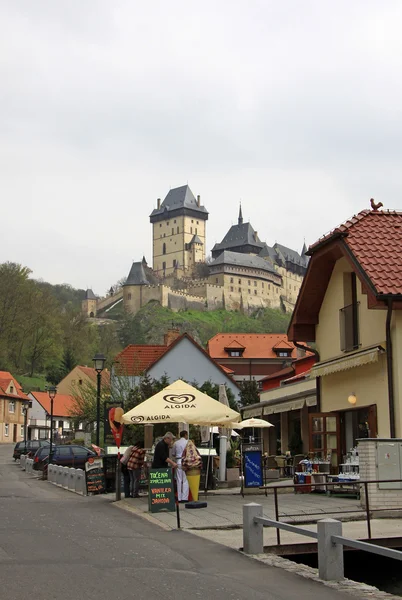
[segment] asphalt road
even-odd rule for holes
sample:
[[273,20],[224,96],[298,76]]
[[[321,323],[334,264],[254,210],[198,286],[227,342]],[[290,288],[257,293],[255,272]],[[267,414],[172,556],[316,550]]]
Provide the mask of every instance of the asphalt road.
[[259,600],[350,600],[350,597],[281,570],[269,567],[248,558],[235,551],[184,532],[168,532],[114,506],[106,495],[84,498],[45,482],[38,481],[25,474],[11,459],[12,445],[0,445],[0,581],[1,597],[10,600],[146,600],[173,598],[184,600],[197,598],[210,599]]

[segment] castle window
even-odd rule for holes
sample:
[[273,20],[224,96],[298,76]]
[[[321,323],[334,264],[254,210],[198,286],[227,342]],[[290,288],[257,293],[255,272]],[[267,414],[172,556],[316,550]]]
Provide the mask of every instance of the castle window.
[[264,288],[264,282],[262,282],[262,288]]
[[270,291],[270,284],[268,284],[268,288]]
[[276,293],[278,293],[278,288],[276,288]]
[[169,220],[167,223],[167,226],[169,226]]
[[233,286],[231,286],[230,289],[231,292],[235,291],[234,290]]
[[248,294],[251,294],[251,290],[249,288],[248,290]]
[[256,288],[257,285],[257,281],[254,281],[254,285]]
[[[78,383],[80,384],[78,385],[83,385],[83,380],[81,379],[79,379]],[[129,299],[131,299],[131,294],[129,294]]]
[[257,290],[254,290],[254,294],[257,295]]
[[217,277],[215,281],[216,281],[217,284],[218,282],[218,278]]
[[193,219],[192,221],[191,219],[191,223],[194,223]]
[[174,224],[176,224],[176,218],[174,221]]
[[180,230],[179,227],[180,226],[177,226],[177,232],[178,234]]
[[238,279],[238,283],[241,284],[241,279]]
[[248,281],[248,285],[251,285],[251,281],[249,279]]
[[193,229],[191,226],[190,231],[191,235],[193,233]]
[[162,227],[162,223],[160,223],[160,229]]
[[[128,300],[131,300],[132,298],[132,297],[131,293],[128,293]],[[82,381],[81,379],[80,381]],[[81,386],[81,383],[80,384]]]
[[199,223],[198,219],[196,222],[197,226]]
[[173,268],[176,268],[177,263],[176,259],[173,259]]
[[233,283],[234,281],[233,277],[230,278],[230,283]]
[[165,234],[164,232],[163,237],[166,237],[166,233]]
[[238,290],[240,294],[241,292],[241,288],[239,286]]
[[163,271],[167,270],[166,269],[166,262],[163,262]]
[[198,232],[197,229],[198,228],[195,228],[195,232],[196,236]]
[[172,228],[172,235],[174,235],[174,228]]
[[166,252],[166,243],[163,243],[163,253],[165,256]]

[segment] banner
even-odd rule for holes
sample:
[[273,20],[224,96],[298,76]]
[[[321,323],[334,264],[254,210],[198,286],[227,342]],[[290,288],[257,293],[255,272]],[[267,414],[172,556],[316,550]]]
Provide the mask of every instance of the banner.
[[115,445],[119,448],[121,444],[122,435],[124,427],[120,420],[124,412],[123,407],[123,403],[120,401],[106,401],[104,405],[104,446],[113,446]]

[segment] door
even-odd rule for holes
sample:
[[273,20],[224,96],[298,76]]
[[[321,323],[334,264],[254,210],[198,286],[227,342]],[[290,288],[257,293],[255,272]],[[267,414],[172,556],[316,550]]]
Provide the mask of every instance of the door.
[[14,424],[13,427],[13,442],[16,442],[17,440],[17,424]]
[[334,412],[332,413],[311,413],[309,416],[309,448],[314,457],[324,461],[328,460],[330,462],[331,472],[337,472],[340,462],[340,424],[339,413]]

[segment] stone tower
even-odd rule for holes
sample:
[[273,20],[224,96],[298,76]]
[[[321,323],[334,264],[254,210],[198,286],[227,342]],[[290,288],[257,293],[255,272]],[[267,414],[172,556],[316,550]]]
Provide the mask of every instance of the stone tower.
[[96,317],[97,311],[97,299],[92,289],[87,289],[86,292],[85,298],[82,302],[82,313],[89,317]]
[[187,185],[170,190],[163,202],[158,199],[157,206],[150,215],[150,220],[153,226],[153,270],[162,277],[167,276],[180,269],[185,276],[191,276],[196,263],[205,261],[206,227],[206,222],[208,218],[208,213],[205,207],[201,205],[200,196],[195,197]]

